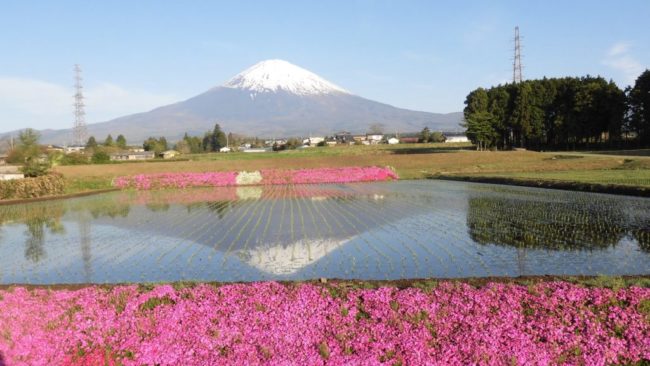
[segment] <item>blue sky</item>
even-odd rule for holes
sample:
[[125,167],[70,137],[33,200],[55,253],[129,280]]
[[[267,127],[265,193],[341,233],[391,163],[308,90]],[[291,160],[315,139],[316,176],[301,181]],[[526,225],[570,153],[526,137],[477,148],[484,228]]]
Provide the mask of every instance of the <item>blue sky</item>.
[[358,95],[404,108],[435,112],[461,111],[466,93],[479,86],[488,86],[509,81],[512,77],[511,65],[513,28],[518,25],[522,31],[524,78],[600,75],[613,80],[621,87],[628,85],[645,69],[650,67],[650,1],[411,1],[407,0],[251,1],[38,1],[0,0],[0,132],[28,127],[39,128],[65,128],[72,126],[72,66],[77,62],[84,70],[88,123],[99,122],[188,98],[223,83],[240,71],[261,60],[275,58],[284,59],[309,70]]

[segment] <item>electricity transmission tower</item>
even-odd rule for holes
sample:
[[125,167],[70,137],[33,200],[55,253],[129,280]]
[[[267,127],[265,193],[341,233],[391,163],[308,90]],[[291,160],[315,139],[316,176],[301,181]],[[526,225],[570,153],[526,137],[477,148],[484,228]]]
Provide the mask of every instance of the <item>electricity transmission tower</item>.
[[515,27],[514,48],[513,73],[513,83],[517,83],[523,81],[522,69],[521,54],[521,45],[520,40],[519,27],[517,26]]
[[74,101],[74,114],[75,118],[73,130],[73,137],[74,145],[78,146],[82,146],[85,144],[87,136],[87,130],[85,121],[84,98],[82,90],[83,88],[82,83],[81,68],[79,64],[75,64],[74,69],[75,90]]

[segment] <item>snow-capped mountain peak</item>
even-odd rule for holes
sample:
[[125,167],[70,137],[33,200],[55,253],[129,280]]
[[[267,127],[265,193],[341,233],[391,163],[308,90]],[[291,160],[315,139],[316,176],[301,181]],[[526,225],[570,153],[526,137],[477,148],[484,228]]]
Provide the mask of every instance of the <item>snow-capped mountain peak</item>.
[[323,94],[344,93],[349,94],[349,92],[309,71],[283,60],[266,60],[256,64],[235,76],[224,85],[226,87],[248,90],[254,93],[267,92],[275,92],[282,91],[300,95],[316,95]]

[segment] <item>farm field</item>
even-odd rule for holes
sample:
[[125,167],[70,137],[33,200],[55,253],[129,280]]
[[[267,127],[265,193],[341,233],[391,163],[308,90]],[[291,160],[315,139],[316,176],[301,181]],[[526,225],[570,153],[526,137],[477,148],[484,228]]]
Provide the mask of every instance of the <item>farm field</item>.
[[611,184],[644,187],[650,187],[650,169],[637,169],[633,170],[627,169],[611,169],[607,170],[584,170],[562,171],[540,172],[520,172],[498,173],[483,173],[473,174],[470,176],[500,177],[530,180],[542,180],[568,182],[591,183],[607,185]]
[[[68,193],[110,188],[114,177],[145,174],[189,172],[233,171],[271,169],[326,168],[353,166],[392,166],[402,179],[420,179],[438,175],[466,175],[533,174],[544,173],[557,174],[558,179],[577,180],[590,176],[600,183],[625,180],[631,184],[647,185],[647,176],[650,169],[650,159],[643,157],[625,157],[592,154],[572,155],[561,153],[542,153],[527,151],[480,152],[469,150],[467,145],[449,146],[442,144],[414,144],[410,145],[346,146],[309,149],[257,154],[245,153],[190,155],[179,161],[163,161],[98,165],[58,166],[55,170],[63,174],[68,180]],[[567,171],[585,172],[573,175]]]

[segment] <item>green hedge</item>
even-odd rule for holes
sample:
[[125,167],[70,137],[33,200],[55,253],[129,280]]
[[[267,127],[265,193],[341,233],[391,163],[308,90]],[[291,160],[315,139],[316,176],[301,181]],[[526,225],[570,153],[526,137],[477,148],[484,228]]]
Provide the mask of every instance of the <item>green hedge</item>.
[[0,199],[20,199],[33,198],[52,195],[63,194],[65,190],[65,179],[61,174],[55,173],[51,173],[46,175],[34,178],[27,178],[18,180],[0,181]]

